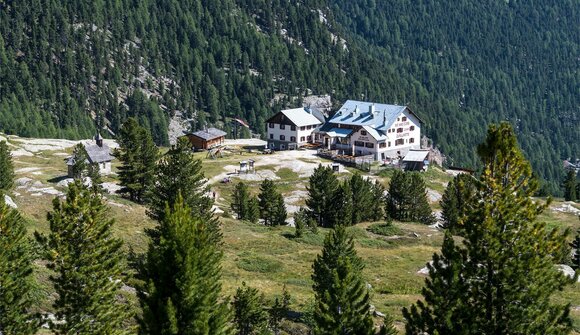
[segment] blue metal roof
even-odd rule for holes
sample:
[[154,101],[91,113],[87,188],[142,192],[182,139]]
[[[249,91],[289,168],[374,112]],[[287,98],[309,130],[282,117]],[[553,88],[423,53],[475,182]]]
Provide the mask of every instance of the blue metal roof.
[[382,104],[350,100],[347,100],[344,104],[328,122],[335,124],[339,124],[365,126],[370,126],[376,129],[386,130],[394,123],[398,115],[408,107],[404,106]]
[[332,137],[347,137],[352,133],[353,129],[339,128],[333,128],[329,131],[327,131],[327,135],[331,136]]

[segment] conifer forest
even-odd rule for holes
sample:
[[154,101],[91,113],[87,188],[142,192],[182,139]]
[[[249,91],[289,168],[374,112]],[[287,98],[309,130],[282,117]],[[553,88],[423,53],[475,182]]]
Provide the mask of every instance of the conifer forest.
[[[580,335],[580,4],[579,0],[507,1],[349,0],[0,0],[0,335]],[[332,102],[329,106],[309,108],[313,98]]]

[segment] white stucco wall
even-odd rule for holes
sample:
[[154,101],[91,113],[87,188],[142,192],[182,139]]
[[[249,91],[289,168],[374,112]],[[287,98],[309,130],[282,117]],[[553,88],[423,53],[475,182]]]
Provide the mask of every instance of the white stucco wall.
[[[285,125],[285,129],[280,129],[280,124],[274,124],[274,128],[270,128],[269,123],[267,126],[267,140],[281,141],[280,139],[280,135],[284,135],[285,137],[284,141],[291,143],[302,144],[308,143],[308,136],[312,136],[311,143],[313,140],[313,132],[316,126],[317,125],[312,125],[310,130],[305,127],[305,130],[300,130],[300,127],[296,127],[296,130],[290,130],[293,128],[289,125]],[[292,136],[296,137],[295,141],[291,141]],[[302,142],[301,137],[305,137]]]

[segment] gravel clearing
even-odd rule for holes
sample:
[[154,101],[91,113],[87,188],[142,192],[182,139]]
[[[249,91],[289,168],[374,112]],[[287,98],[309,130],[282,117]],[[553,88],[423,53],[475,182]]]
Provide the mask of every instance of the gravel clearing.
[[[260,181],[267,178],[274,180],[280,179],[274,173],[282,168],[287,168],[298,174],[300,178],[308,178],[318,166],[320,164],[331,167],[332,163],[326,162],[322,163],[322,161],[316,154],[316,150],[290,150],[279,152],[269,155],[262,155],[254,158],[255,162],[256,174],[234,174],[240,166],[230,165],[223,166],[224,172],[210,179],[209,184],[219,182],[225,178],[230,177],[239,178],[245,180]],[[249,140],[235,140],[236,145],[240,145],[241,141],[261,141],[254,139]],[[264,166],[273,167],[274,171],[261,169],[259,168]],[[340,173],[348,173],[344,166],[340,165]]]

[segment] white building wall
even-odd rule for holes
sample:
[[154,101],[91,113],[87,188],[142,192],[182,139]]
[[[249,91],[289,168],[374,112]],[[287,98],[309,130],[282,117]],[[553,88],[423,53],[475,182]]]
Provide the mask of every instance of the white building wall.
[[[294,143],[300,145],[302,145],[313,141],[313,136],[313,132],[317,125],[312,125],[310,130],[305,127],[305,130],[300,130],[300,127],[296,127],[296,130],[291,130],[292,126],[288,125],[284,125],[285,129],[280,129],[280,124],[274,124],[274,128],[270,128],[269,123],[267,126],[267,141],[284,141],[290,143]],[[280,139],[280,135],[284,135],[286,139],[282,140]],[[311,140],[308,142],[308,136],[312,136]],[[291,141],[291,137],[295,137],[295,141]],[[303,142],[300,138],[304,137]],[[289,149],[286,146],[285,149]]]
[[111,172],[111,162],[102,162],[104,163],[99,163],[99,173],[102,175],[109,175]]
[[[419,120],[412,114],[406,110],[399,115],[397,119],[390,128],[391,132],[387,132],[387,147],[380,150],[379,155],[380,155],[379,159],[383,159],[381,154],[384,153],[386,157],[396,157],[401,155],[403,156],[411,149],[420,149],[421,130]],[[397,144],[397,140],[401,139],[405,142],[401,144]],[[397,132],[398,129],[402,129],[402,132]],[[403,121],[404,116],[408,120]],[[390,146],[388,145],[390,141]]]

